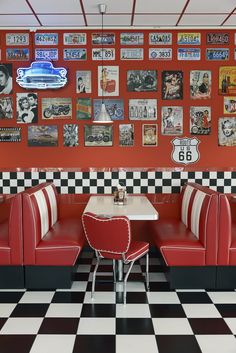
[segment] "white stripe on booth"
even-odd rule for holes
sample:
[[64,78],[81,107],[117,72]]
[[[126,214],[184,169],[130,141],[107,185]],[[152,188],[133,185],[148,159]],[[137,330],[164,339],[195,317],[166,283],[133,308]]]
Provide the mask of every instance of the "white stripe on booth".
[[57,213],[57,204],[55,192],[52,186],[50,185],[48,185],[45,189],[47,193],[49,199],[51,211],[51,226],[53,226],[57,221],[58,214]]
[[34,195],[36,199],[40,215],[41,227],[41,238],[48,232],[49,228],[49,220],[47,203],[44,195],[42,190],[40,190],[36,192],[35,191]]
[[187,185],[185,189],[182,202],[181,219],[183,223],[187,226],[188,226],[188,210],[191,196],[194,189],[192,186]]
[[199,237],[199,233],[200,215],[201,211],[203,202],[206,195],[205,193],[199,190],[198,190],[195,195],[192,208],[191,217],[191,228],[192,234],[193,232],[198,239]]

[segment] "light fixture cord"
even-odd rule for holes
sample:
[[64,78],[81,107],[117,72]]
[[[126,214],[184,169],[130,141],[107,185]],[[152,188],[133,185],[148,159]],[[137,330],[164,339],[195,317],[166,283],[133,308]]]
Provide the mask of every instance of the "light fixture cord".
[[103,42],[104,44],[103,39],[104,41],[103,34],[103,17],[104,13],[102,10],[102,68],[101,72],[102,84],[102,105],[104,102],[104,83],[103,79],[104,75],[103,70],[104,69],[103,66],[104,62],[103,64]]

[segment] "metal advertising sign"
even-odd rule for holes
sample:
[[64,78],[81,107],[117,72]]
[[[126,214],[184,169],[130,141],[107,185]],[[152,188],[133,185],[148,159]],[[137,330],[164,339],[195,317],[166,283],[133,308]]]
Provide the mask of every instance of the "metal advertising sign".
[[182,138],[176,138],[171,141],[173,148],[172,154],[171,156],[173,161],[177,163],[185,164],[185,165],[197,162],[200,158],[200,154],[198,148],[198,144],[201,142],[196,138],[189,138],[186,137]]
[[236,112],[236,97],[232,97],[232,96],[230,97],[224,97],[224,114],[235,114]]
[[199,48],[178,48],[178,55],[177,53],[178,60],[187,60],[191,61],[200,60],[201,58],[201,49]]
[[207,48],[206,51],[206,60],[213,60],[224,61],[229,60],[229,49],[221,48]]
[[29,59],[29,49],[27,48],[7,48],[6,51],[6,60],[13,61],[28,61]]
[[236,67],[234,66],[221,66],[219,69],[219,91],[218,91],[220,95],[236,95]]
[[11,127],[1,127],[0,130],[0,142],[20,142],[21,140],[21,128]]
[[144,34],[142,33],[121,33],[120,36],[120,44],[123,45],[143,45],[144,43]]
[[86,45],[87,41],[86,42],[87,36],[86,38],[86,33],[64,33],[63,36],[63,44],[66,45]]
[[201,33],[188,33],[180,32],[182,33],[178,33],[177,42],[178,45],[200,45],[201,43]]
[[115,48],[93,48],[92,51],[92,60],[115,60]]
[[172,33],[156,32],[154,33],[149,33],[149,44],[152,45],[171,45],[172,43]]
[[58,45],[58,33],[35,33],[35,45]]
[[206,40],[207,44],[229,44],[229,33],[218,33],[212,32],[214,33],[207,33],[206,36]]
[[35,60],[50,60],[48,61],[55,60],[53,61],[58,60],[58,50],[57,48],[53,48],[47,49],[38,48],[36,49],[35,50]]
[[7,33],[6,36],[6,45],[8,46],[19,45],[17,46],[24,45],[29,45],[29,33]]
[[121,48],[120,51],[120,59],[123,60],[143,60],[143,48]]
[[171,60],[172,58],[172,48],[150,48],[149,51],[149,60]]
[[87,50],[85,49],[75,49],[69,48],[71,49],[64,49],[63,52],[63,59],[66,60],[86,60],[87,58]]

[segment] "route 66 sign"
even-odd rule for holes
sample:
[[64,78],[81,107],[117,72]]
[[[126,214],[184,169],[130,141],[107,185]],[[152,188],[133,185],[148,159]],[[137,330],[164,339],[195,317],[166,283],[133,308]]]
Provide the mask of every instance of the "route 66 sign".
[[177,163],[181,163],[186,165],[192,163],[194,163],[198,161],[200,157],[200,154],[198,150],[198,144],[201,142],[196,138],[188,138],[184,137],[186,138],[176,138],[171,141],[172,145],[173,143],[172,160],[173,160]]

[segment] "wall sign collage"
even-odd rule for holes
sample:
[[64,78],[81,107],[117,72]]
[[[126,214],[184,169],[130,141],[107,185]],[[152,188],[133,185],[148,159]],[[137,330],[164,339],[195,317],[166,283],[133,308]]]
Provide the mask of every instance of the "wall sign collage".
[[[91,49],[88,50],[88,33],[71,32],[63,34],[63,46],[59,45],[59,35],[55,32],[23,32],[6,33],[0,38],[6,49],[0,50],[0,142],[20,142],[22,125],[27,125],[28,146],[58,146],[58,125],[53,122],[64,120],[62,130],[64,147],[87,146],[113,146],[113,129],[119,129],[119,146],[135,146],[135,125],[137,121],[142,121],[142,146],[158,147],[158,133],[165,136],[183,136],[184,116],[188,116],[189,137],[194,138],[200,135],[211,135],[212,117],[210,101],[212,97],[212,84],[218,85],[218,95],[223,96],[223,113],[228,116],[218,117],[218,146],[236,146],[236,106],[236,66],[227,66],[227,62],[230,58],[230,34],[225,32],[208,32],[204,38],[201,32],[177,32],[177,42],[173,43],[173,32],[148,32],[148,53],[144,47],[144,32],[125,32],[113,33],[112,31],[91,33]],[[55,97],[55,90],[23,89],[17,85],[14,74],[19,67],[28,68],[33,61],[51,61],[55,68],[63,66],[70,69],[70,62],[77,63],[78,69],[74,70],[70,77],[75,76],[75,87],[68,78],[68,84],[76,95],[75,101],[73,96],[63,96],[63,90],[58,89]],[[201,64],[201,69],[194,69],[187,71],[174,69],[158,70],[158,63],[165,61],[170,62],[174,59],[182,63],[204,59],[208,69],[211,61],[224,62],[219,68],[218,78],[212,79],[212,72]],[[102,99],[111,118],[119,124],[107,125],[92,124],[101,111]],[[121,82],[120,75],[124,61],[132,63],[132,69],[126,69],[126,82]],[[184,85],[189,86],[189,97],[193,102],[189,108],[184,105]],[[127,108],[120,90],[120,85],[129,95]],[[145,60],[147,54],[148,69],[139,65],[135,69],[135,64]],[[79,141],[79,126],[82,121],[83,134],[84,142]],[[96,76],[90,65],[86,65],[86,60],[92,60],[96,66]],[[11,119],[13,126],[5,126],[4,121]],[[119,61],[120,65],[112,65],[112,61]],[[157,92],[161,92],[161,100],[157,99]],[[236,32],[233,40],[236,47]],[[236,49],[234,49],[234,60],[236,60]],[[94,93],[94,79],[97,86]],[[173,44],[178,46],[177,50],[173,48]],[[80,62],[85,64],[81,70]]]

